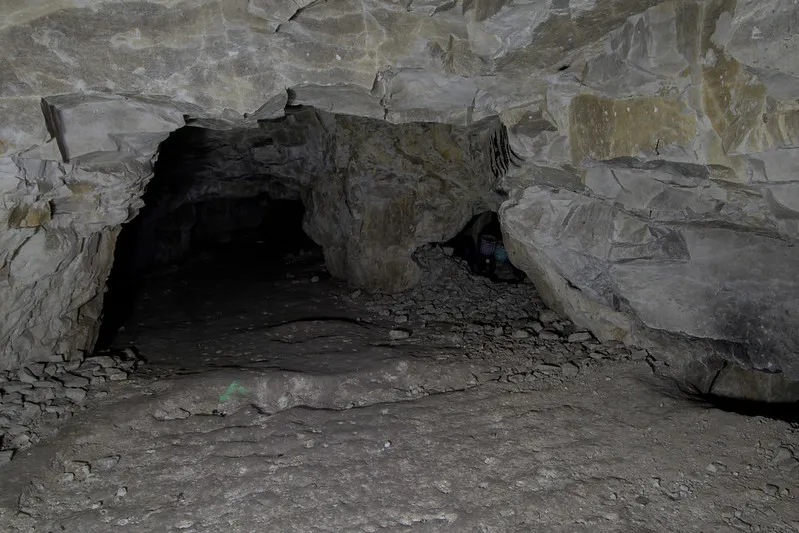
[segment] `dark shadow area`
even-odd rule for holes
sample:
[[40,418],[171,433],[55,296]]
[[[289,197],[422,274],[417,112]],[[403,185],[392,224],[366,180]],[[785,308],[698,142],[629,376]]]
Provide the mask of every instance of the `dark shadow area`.
[[143,197],[144,206],[138,216],[123,227],[117,241],[114,264],[107,286],[103,315],[97,349],[106,349],[112,346],[119,330],[130,320],[145,287],[156,279],[161,286],[167,281],[218,290],[222,285],[269,279],[286,275],[286,270],[301,262],[321,264],[323,257],[321,248],[306,235],[302,228],[305,209],[300,199],[273,198],[270,194],[249,186],[256,193],[249,197],[237,190],[236,176],[231,176],[230,191],[226,191],[224,180],[217,174],[210,180],[207,164],[194,168],[197,158],[204,160],[208,137],[218,134],[199,128],[186,127],[176,131],[162,144],[152,178]]
[[[688,380],[671,377],[661,377],[648,380],[650,385],[664,395],[673,399],[687,401],[699,408],[706,409],[715,409],[744,416],[768,418],[774,420],[779,420],[794,424],[799,424],[799,401],[768,401],[742,397],[724,395],[711,391],[706,391]],[[749,373],[756,374],[756,370]]]
[[525,274],[511,263],[503,243],[503,238],[497,213],[488,211],[473,217],[461,232],[454,238],[444,244],[454,249],[454,254],[467,262],[471,270],[475,274],[490,278],[494,282],[518,283],[525,281]]

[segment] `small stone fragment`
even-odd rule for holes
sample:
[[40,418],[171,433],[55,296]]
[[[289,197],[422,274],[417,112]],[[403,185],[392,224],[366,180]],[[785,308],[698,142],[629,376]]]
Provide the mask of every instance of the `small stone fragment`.
[[89,463],[82,461],[69,461],[65,463],[65,471],[74,474],[74,479],[78,481],[84,481],[90,477],[91,473],[91,469]]
[[33,383],[34,388],[42,388],[59,389],[63,387],[62,383],[53,380],[47,379],[43,379]]
[[17,376],[19,380],[24,383],[32,384],[36,382],[39,378],[35,375],[33,373],[30,369],[26,367],[19,370]]
[[539,333],[539,337],[543,340],[552,341],[556,341],[560,339],[560,337],[557,333],[547,330],[545,330]]
[[111,367],[113,368],[106,368],[106,376],[109,380],[114,381],[123,381],[128,379],[128,373],[121,369]]
[[4,406],[10,408],[14,405],[21,405],[23,402],[23,398],[21,392],[14,392],[14,393],[2,395],[2,403],[0,403],[0,412],[5,412]]
[[113,367],[117,364],[112,357],[108,356],[94,356],[86,360],[86,363],[92,363],[98,365],[103,368],[108,368]]
[[529,328],[531,329],[537,334],[544,330],[544,326],[539,322],[538,321],[534,321],[530,323]]
[[530,333],[523,329],[521,329],[513,331],[512,337],[516,339],[526,339],[530,337]]
[[540,365],[536,368],[536,371],[546,374],[553,374],[559,371],[560,367],[556,365],[544,363]]
[[591,334],[588,332],[576,332],[568,336],[567,341],[570,343],[576,343],[583,342],[587,341],[591,339]]
[[91,464],[91,471],[106,471],[111,469],[115,467],[119,462],[121,458],[119,455],[112,455],[95,460]]
[[82,363],[82,360],[78,359],[75,359],[67,361],[63,364],[63,370],[66,372],[72,372],[78,369]]
[[559,320],[560,318],[558,314],[551,310],[544,310],[539,313],[538,321],[545,325],[553,323]]
[[82,403],[85,398],[87,393],[85,389],[77,388],[69,388],[64,390],[64,394],[66,398],[75,403]]
[[392,340],[401,340],[409,338],[411,335],[409,331],[400,329],[394,329],[390,331],[389,335]]
[[43,403],[48,401],[54,399],[55,395],[52,389],[44,388],[35,388],[30,390],[22,392],[26,401],[36,403]]
[[22,449],[27,448],[31,440],[31,436],[27,432],[22,434],[18,435],[11,440],[10,444],[10,448],[14,449],[15,448]]
[[72,388],[86,388],[89,384],[89,379],[84,377],[68,373],[65,373],[57,377],[63,383],[65,387]]
[[579,367],[572,362],[568,362],[561,365],[561,370],[564,376],[569,378],[577,376],[579,373]]
[[32,389],[32,384],[19,381],[10,381],[2,384],[2,389],[5,394],[11,394],[16,392],[20,392]]

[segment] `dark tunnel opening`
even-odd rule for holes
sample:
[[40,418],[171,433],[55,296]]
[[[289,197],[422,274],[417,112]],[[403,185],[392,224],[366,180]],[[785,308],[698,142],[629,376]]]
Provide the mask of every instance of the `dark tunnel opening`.
[[[304,232],[302,226],[305,209],[297,194],[281,190],[265,192],[248,187],[243,191],[208,179],[207,165],[213,165],[214,150],[207,147],[220,133],[200,128],[185,127],[175,132],[162,143],[152,177],[143,196],[144,207],[136,217],[122,228],[117,240],[113,267],[108,280],[97,350],[107,349],[119,343],[119,333],[135,316],[136,307],[149,286],[172,283],[210,288],[287,276],[288,269],[300,263],[311,265],[315,274],[325,277],[322,249]],[[237,178],[229,175],[231,182]]]
[[492,211],[485,211],[474,216],[458,235],[444,244],[452,249],[454,255],[466,261],[472,273],[489,279],[494,282],[517,283],[526,281],[526,274],[512,264],[504,244],[501,227],[497,213]]

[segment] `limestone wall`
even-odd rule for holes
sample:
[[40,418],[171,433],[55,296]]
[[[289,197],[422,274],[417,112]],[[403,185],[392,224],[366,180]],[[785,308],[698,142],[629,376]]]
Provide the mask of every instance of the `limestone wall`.
[[632,18],[605,39],[600,52],[586,61],[580,72],[561,75],[550,85],[541,117],[552,122],[517,137],[518,147],[534,157],[506,186],[516,191],[500,212],[513,259],[530,271],[551,304],[601,336],[645,344],[655,342],[685,359],[686,344],[662,342],[664,332],[696,341],[692,358],[716,354],[754,368],[799,377],[799,284],[795,277],[798,266],[799,174],[793,161],[797,154],[799,78],[783,57],[799,43],[794,32],[774,33],[785,26],[772,17],[799,20],[796,6],[785,2],[667,2]]

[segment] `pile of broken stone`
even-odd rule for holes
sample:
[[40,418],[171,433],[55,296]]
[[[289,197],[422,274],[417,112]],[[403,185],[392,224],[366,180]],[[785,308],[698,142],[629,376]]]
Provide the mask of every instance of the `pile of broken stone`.
[[117,354],[92,356],[83,359],[57,362],[34,362],[18,370],[0,372],[0,466],[11,460],[14,454],[29,447],[39,441],[49,429],[53,428],[84,407],[89,396],[100,397],[107,393],[102,388],[108,381],[124,381],[140,362],[132,351],[128,350]]
[[648,352],[619,343],[601,343],[588,331],[546,307],[533,284],[528,281],[517,283],[496,282],[471,272],[467,262],[453,255],[450,248],[430,244],[420,249],[414,256],[422,271],[422,280],[418,285],[401,293],[391,295],[354,293],[355,299],[365,299],[370,312],[395,323],[390,338],[399,341],[415,336],[425,336],[423,332],[441,325],[449,325],[448,341],[471,359],[488,359],[506,367],[497,370],[510,381],[536,377],[573,377],[587,367],[606,361],[650,358]]
[[390,295],[373,294],[367,297],[369,309],[382,317],[393,317],[398,324],[410,321],[419,323],[448,322],[464,322],[491,325],[527,318],[546,308],[531,283],[509,283],[493,282],[488,278],[473,274],[465,261],[452,255],[452,249],[435,245],[428,245],[418,250],[414,257],[422,272],[422,278],[419,284],[401,293]]

